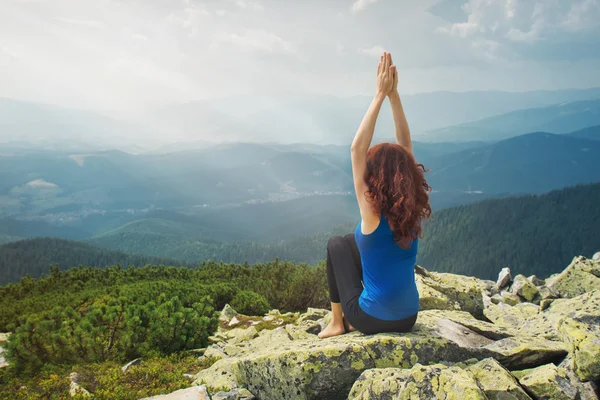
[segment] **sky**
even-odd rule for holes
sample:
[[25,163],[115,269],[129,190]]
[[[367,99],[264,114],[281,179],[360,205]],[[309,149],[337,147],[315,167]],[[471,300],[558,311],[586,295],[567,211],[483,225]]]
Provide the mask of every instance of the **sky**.
[[373,94],[376,65],[381,51],[390,51],[399,71],[399,86],[402,94],[446,90],[457,91],[490,90],[522,91],[544,89],[600,87],[600,0],[269,0],[0,0],[0,97],[5,97],[94,110],[147,110],[173,103],[257,93],[315,93],[342,96]]

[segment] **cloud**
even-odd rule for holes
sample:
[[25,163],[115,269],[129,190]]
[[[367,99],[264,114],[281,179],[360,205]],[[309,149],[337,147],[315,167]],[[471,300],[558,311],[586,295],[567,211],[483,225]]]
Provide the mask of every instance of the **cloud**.
[[[467,41],[472,49],[479,52],[484,59],[497,59],[501,53],[514,55],[518,52],[521,57],[549,57],[545,54],[561,52],[561,42],[568,49],[570,42],[582,41],[582,37],[577,37],[573,34],[584,31],[597,33],[600,23],[600,0],[534,0],[528,1],[506,0],[468,0],[462,7],[467,20],[448,23],[437,28],[436,32]],[[529,51],[533,46],[537,46],[535,52]]]
[[282,52],[286,53],[294,51],[291,43],[283,39],[279,36],[271,32],[261,29],[247,29],[243,34],[233,33],[222,33],[215,35],[213,45],[216,46],[220,43],[231,43],[245,50],[272,53]]
[[370,56],[381,56],[381,54],[386,51],[385,50],[382,46],[377,45],[370,48],[368,48],[360,49],[360,53]]
[[379,0],[356,0],[352,5],[350,10],[354,13],[361,11],[367,7],[368,5],[376,3]]
[[55,17],[54,19],[56,20],[64,23],[73,25],[89,27],[90,28],[101,29],[105,28],[105,24],[103,22],[94,20],[84,20],[76,19],[61,17]]
[[263,10],[263,6],[259,3],[255,1],[245,0],[236,0],[235,4],[239,7],[244,9],[249,8],[256,10]]

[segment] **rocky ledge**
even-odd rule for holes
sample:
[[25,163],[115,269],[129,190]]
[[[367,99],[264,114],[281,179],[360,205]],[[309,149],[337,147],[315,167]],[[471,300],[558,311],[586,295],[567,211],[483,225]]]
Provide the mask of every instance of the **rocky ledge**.
[[[420,267],[416,268],[422,308],[412,332],[403,334],[389,333],[370,335],[355,332],[320,340],[316,335],[328,322],[330,314],[328,310],[310,308],[304,313],[280,313],[275,309],[262,318],[239,315],[227,305],[221,313],[221,325],[202,357],[216,360],[212,366],[195,375],[194,390],[201,390],[203,398],[222,399],[555,399],[597,399],[600,374],[600,261],[576,257],[564,271],[545,280],[518,275],[513,278],[508,269],[502,269],[497,282],[456,275],[430,272]],[[267,321],[272,329],[259,328]]]

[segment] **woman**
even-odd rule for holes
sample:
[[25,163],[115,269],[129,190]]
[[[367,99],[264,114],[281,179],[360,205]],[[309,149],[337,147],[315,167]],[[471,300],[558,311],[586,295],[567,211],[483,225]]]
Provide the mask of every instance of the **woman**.
[[[410,133],[397,88],[398,76],[390,54],[384,52],[378,65],[375,96],[356,134],[351,147],[352,170],[361,219],[353,234],[332,237],[328,242],[327,255],[327,272],[333,318],[326,328],[319,333],[320,339],[355,330],[368,334],[382,332],[405,332],[410,330],[416,321],[419,308],[419,294],[415,283],[414,270],[422,219],[430,217],[431,212],[428,193],[430,188],[424,178],[424,167],[413,159]],[[387,96],[392,108],[397,144],[383,143],[369,148],[380,109]]]

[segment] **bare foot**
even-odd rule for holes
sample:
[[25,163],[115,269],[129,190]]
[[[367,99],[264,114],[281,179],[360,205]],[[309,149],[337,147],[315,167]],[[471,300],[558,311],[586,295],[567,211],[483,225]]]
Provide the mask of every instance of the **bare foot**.
[[343,320],[343,321],[347,331],[349,332],[356,331],[356,330],[348,321],[344,315]]
[[321,338],[326,338],[328,337],[340,335],[345,333],[345,330],[343,322],[342,320],[342,323],[338,323],[334,325],[332,321],[327,325],[327,327],[320,332],[319,331],[318,337]]

